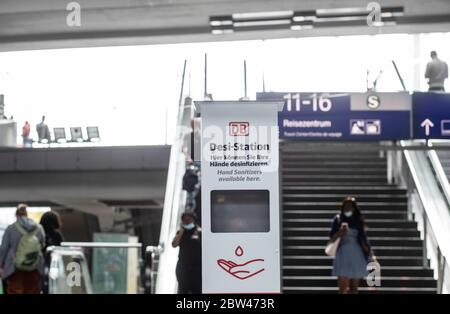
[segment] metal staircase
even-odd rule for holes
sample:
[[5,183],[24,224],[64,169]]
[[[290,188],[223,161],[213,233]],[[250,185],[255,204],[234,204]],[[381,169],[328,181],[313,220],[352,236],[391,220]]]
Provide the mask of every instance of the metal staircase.
[[368,288],[364,279],[361,283],[360,293],[437,293],[437,284],[433,276],[433,270],[429,268],[429,262],[423,255],[423,245],[416,223],[408,218],[408,199],[406,190],[387,183],[387,161],[377,150],[364,151],[365,145],[358,144],[361,151],[347,151],[343,148],[348,144],[316,144],[310,143],[306,145],[285,143],[281,147],[282,186],[283,200],[283,293],[337,293],[337,285],[336,278],[331,276],[333,259],[325,255],[324,248],[327,243],[333,217],[337,214],[342,200],[347,196],[355,196],[368,225],[368,235],[381,266],[381,286]]

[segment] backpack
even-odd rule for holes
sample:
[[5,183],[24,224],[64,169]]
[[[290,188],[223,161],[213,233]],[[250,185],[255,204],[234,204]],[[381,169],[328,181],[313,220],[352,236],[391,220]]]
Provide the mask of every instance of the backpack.
[[30,232],[26,231],[20,224],[21,223],[16,222],[16,226],[19,231],[22,235],[17,248],[15,260],[15,265],[16,269],[24,271],[30,271],[38,269],[38,265],[40,261],[41,256],[40,255],[42,247],[37,235],[39,231],[38,227],[34,230]]
[[193,192],[195,189],[195,187],[198,182],[198,178],[197,174],[194,170],[190,169],[188,169],[184,175],[183,178],[183,186],[182,188],[188,192]]

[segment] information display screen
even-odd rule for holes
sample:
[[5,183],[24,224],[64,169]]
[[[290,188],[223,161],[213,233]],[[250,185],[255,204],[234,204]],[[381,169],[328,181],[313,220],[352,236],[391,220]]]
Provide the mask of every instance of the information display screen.
[[270,232],[270,219],[269,190],[213,190],[211,193],[211,229],[213,233],[234,233],[257,232]]

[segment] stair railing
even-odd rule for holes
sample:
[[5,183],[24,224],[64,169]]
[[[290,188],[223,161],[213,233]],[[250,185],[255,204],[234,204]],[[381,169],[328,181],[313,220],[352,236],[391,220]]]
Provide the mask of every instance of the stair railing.
[[[450,184],[444,169],[442,165],[438,155],[436,151],[433,149],[434,150],[429,150],[427,151],[428,157],[430,161],[434,171],[437,179],[440,185],[441,189],[445,196],[448,204],[450,205]],[[429,143],[430,147],[434,147],[435,146],[435,142],[434,141],[430,141]],[[445,145],[446,146],[450,148],[450,143],[446,142]]]
[[[146,251],[155,253],[157,258],[157,265],[153,265],[153,271],[157,273],[154,291],[156,293],[176,294],[177,286],[177,281],[175,273],[176,265],[178,258],[178,248],[171,247],[171,242],[178,228],[181,214],[185,210],[186,192],[182,190],[182,179],[186,169],[186,157],[183,151],[183,138],[191,132],[191,120],[194,112],[192,100],[187,97],[184,102],[182,101],[183,89],[183,83],[182,84],[174,140],[171,147],[170,158],[166,184],[165,196],[163,210],[159,243],[157,247],[149,247]],[[186,61],[183,72],[183,82],[186,68]]]

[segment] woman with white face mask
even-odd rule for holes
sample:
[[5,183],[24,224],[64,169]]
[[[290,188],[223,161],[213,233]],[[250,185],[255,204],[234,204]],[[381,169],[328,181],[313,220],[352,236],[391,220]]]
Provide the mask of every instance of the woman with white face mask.
[[344,199],[341,208],[340,213],[334,218],[330,235],[330,241],[333,242],[340,238],[339,246],[338,246],[333,264],[333,276],[337,276],[338,279],[339,293],[343,294],[350,293],[357,294],[359,283],[361,279],[367,276],[367,264],[371,261],[375,260],[365,229],[366,225],[354,198],[348,197]]

